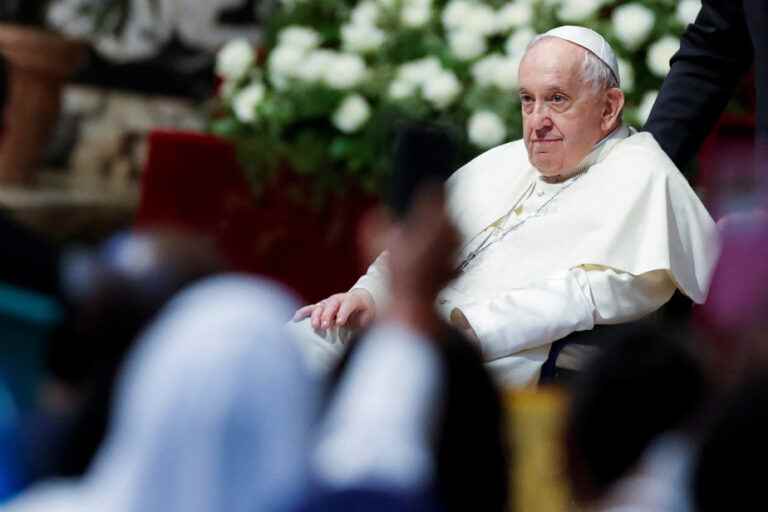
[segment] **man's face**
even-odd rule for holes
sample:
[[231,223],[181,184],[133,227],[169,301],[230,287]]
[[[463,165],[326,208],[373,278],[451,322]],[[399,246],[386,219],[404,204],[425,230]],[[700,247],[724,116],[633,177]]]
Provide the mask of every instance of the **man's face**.
[[567,176],[573,173],[580,162],[590,151],[594,145],[606,135],[601,127],[602,115],[604,106],[603,95],[594,91],[592,84],[582,80],[582,68],[585,50],[579,46],[557,38],[548,38],[541,41],[528,51],[520,65],[519,76],[524,138],[531,164],[545,177]]

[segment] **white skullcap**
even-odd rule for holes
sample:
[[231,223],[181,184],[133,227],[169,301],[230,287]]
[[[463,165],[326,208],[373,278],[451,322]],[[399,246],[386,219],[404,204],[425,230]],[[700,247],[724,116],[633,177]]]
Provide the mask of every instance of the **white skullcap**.
[[588,28],[577,26],[560,26],[541,35],[544,36],[556,37],[578,45],[588,50],[596,56],[611,69],[618,83],[620,83],[620,76],[617,58],[613,50],[607,41],[598,33]]

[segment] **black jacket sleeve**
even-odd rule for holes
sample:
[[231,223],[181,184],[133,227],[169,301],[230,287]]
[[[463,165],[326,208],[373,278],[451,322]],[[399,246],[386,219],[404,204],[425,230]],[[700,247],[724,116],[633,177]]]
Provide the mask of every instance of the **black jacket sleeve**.
[[703,0],[701,11],[693,24],[689,25],[681,40],[681,48],[671,60],[671,71],[665,80],[644,129],[652,133],[664,150],[681,169],[694,157],[703,141],[719,118],[739,82],[752,65],[754,53],[741,0]]

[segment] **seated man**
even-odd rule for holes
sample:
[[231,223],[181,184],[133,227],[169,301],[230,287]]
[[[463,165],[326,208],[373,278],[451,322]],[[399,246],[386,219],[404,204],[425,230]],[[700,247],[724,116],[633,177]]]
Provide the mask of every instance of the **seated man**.
[[[594,325],[628,322],[646,316],[667,302],[677,288],[697,303],[704,302],[718,252],[717,234],[714,222],[689,185],[650,134],[638,133],[622,124],[623,100],[616,57],[606,41],[590,29],[568,26],[551,30],[531,42],[520,64],[519,77],[524,138],[486,151],[453,174],[447,183],[448,207],[463,239],[456,279],[439,294],[437,305],[442,314],[479,343],[487,362],[504,385],[524,385],[536,382],[552,342],[576,331],[592,329]],[[316,360],[339,353],[352,328],[362,327],[387,306],[387,252],[381,254],[351,290],[298,310],[292,328]]]

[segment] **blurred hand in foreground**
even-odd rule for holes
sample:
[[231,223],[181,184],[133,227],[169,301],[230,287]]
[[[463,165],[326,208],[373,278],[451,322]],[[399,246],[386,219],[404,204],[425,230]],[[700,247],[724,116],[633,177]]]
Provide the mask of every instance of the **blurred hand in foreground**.
[[457,231],[446,211],[443,186],[429,185],[421,189],[412,209],[403,221],[394,229],[389,245],[389,257],[391,296],[391,304],[387,317],[427,333],[439,328],[440,322],[434,310],[434,302],[438,293],[455,275],[455,255],[460,239]]

